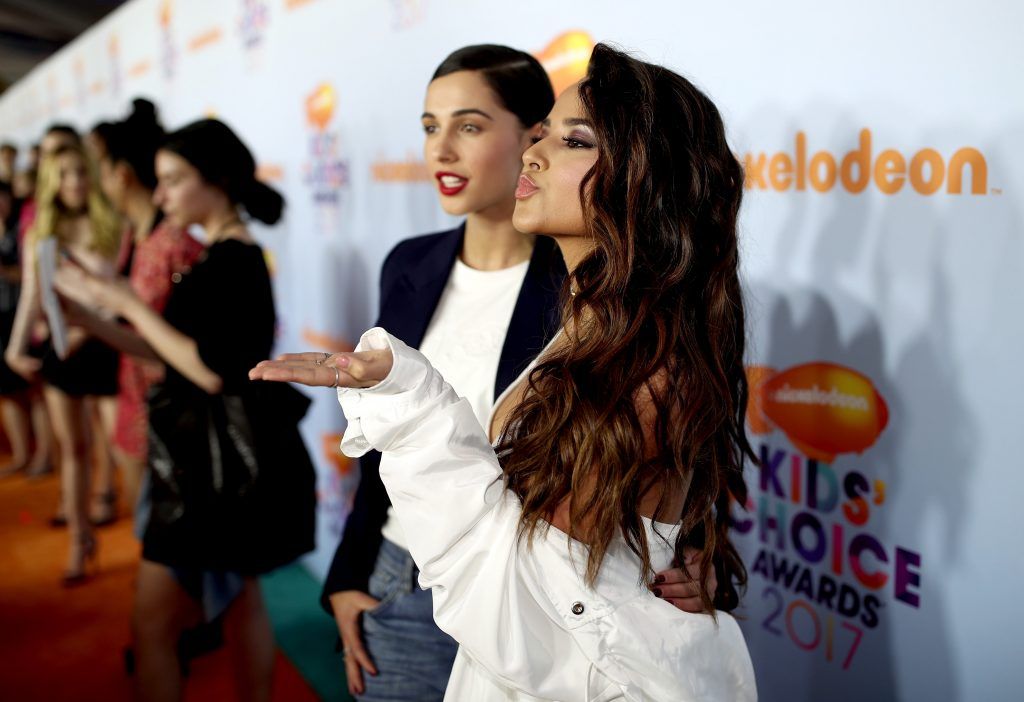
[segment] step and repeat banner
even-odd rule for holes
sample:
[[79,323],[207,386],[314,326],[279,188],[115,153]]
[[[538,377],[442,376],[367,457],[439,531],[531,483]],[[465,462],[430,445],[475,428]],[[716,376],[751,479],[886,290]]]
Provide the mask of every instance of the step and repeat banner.
[[[1023,621],[1024,554],[1015,521],[1024,493],[1020,454],[1022,379],[1016,368],[1024,341],[1024,95],[1018,74],[1024,62],[1024,8],[1010,3],[867,2],[832,7],[792,0],[771,3],[571,2],[440,0],[132,0],[0,97],[0,136],[26,146],[51,122],[64,120],[82,129],[124,114],[135,95],[154,100],[168,129],[209,114],[229,122],[256,151],[262,177],[286,193],[288,208],[282,225],[258,231],[275,274],[281,350],[341,348],[374,320],[379,266],[390,247],[404,237],[448,227],[422,159],[419,117],[426,83],[443,56],[461,45],[496,41],[534,52],[560,88],[581,77],[594,41],[612,41],[687,75],[717,101],[748,175],[741,236],[751,330],[749,427],[762,464],[749,472],[750,502],[734,510],[735,530],[751,574],[742,614],[764,701],[1018,700],[1024,680],[1015,652]],[[318,575],[326,570],[358,479],[358,470],[337,452],[344,421],[331,393],[322,393],[303,427],[320,472],[319,549],[307,564]]]

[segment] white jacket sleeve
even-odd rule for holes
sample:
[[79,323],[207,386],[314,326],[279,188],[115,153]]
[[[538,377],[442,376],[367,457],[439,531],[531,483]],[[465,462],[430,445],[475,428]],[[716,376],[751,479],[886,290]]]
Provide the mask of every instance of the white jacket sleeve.
[[467,400],[461,399],[422,355],[377,327],[364,334],[356,350],[391,348],[394,361],[389,377],[369,390],[339,389],[338,396],[349,423],[341,447],[347,455],[358,456],[373,448],[383,453],[379,471],[420,572],[420,585],[432,589],[435,620],[478,663],[509,686],[538,697],[565,701],[591,699],[604,688],[615,687],[629,700],[754,700],[753,672],[740,631],[730,616],[689,615],[654,597],[639,581],[639,567],[625,548],[609,552],[595,587],[587,586],[582,576],[587,557],[583,547],[553,527],[531,545],[517,537],[521,508],[517,497],[504,488],[498,460]]

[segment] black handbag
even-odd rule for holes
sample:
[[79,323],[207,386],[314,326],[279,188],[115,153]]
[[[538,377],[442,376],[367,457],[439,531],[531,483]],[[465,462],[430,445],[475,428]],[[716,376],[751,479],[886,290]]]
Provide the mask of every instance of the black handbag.
[[[241,394],[207,394],[197,389],[167,388],[162,384],[151,387],[149,399],[149,454],[151,511],[145,541],[154,540],[161,551],[174,553],[168,559],[203,568],[246,572],[260,569],[259,544],[251,542],[266,530],[264,522],[274,508],[273,501],[290,463],[310,462],[295,428],[311,401],[289,385],[274,383],[254,383]],[[301,456],[282,456],[279,447],[296,443],[290,437],[295,436]]]

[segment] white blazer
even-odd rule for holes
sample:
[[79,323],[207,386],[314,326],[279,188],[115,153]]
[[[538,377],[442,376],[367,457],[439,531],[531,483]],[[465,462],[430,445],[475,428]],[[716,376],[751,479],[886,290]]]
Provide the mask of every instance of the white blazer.
[[[640,562],[621,537],[609,548],[594,586],[585,584],[586,547],[552,526],[530,544],[517,538],[521,508],[518,498],[504,488],[498,458],[467,401],[459,398],[424,356],[378,327],[364,333],[356,350],[391,349],[395,361],[388,377],[370,389],[339,389],[338,397],[348,422],[341,449],[353,458],[375,448],[383,453],[379,471],[420,572],[420,585],[432,590],[435,621],[461,645],[444,699],[471,702],[502,700],[578,702],[607,702],[613,700],[673,702],[744,702],[756,700],[755,678],[743,636],[733,617],[723,612],[713,617],[683,612],[654,596],[643,581]],[[677,526],[646,521],[653,566],[659,570],[670,566]]]

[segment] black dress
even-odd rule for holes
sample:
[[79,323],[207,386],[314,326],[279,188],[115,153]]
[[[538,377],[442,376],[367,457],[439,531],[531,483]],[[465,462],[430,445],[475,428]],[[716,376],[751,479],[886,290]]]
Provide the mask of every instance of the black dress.
[[89,337],[65,359],[60,359],[49,340],[31,352],[41,356],[40,374],[46,382],[72,397],[93,396],[113,396],[118,394],[118,382],[119,352],[97,339]]
[[[143,558],[177,568],[198,568],[255,575],[287,563],[314,548],[315,473],[297,427],[309,401],[291,386],[277,383],[254,383],[248,379],[248,370],[271,354],[276,322],[271,284],[261,248],[231,239],[212,244],[196,264],[175,283],[163,314],[168,322],[195,341],[202,361],[224,381],[221,395],[209,395],[168,365],[164,382],[152,389],[149,400],[150,424],[149,460],[152,510],[143,538]],[[258,469],[250,476],[241,465],[224,465],[210,459],[210,416],[231,416],[231,406],[243,407],[243,433],[250,438]],[[231,440],[223,435],[219,446]],[[199,461],[182,457],[200,455]]]
[[73,397],[94,396],[113,396],[118,394],[118,372],[120,361],[120,352],[98,339],[89,337],[66,358],[61,360],[49,339],[29,352],[41,358],[40,374],[46,383]]

